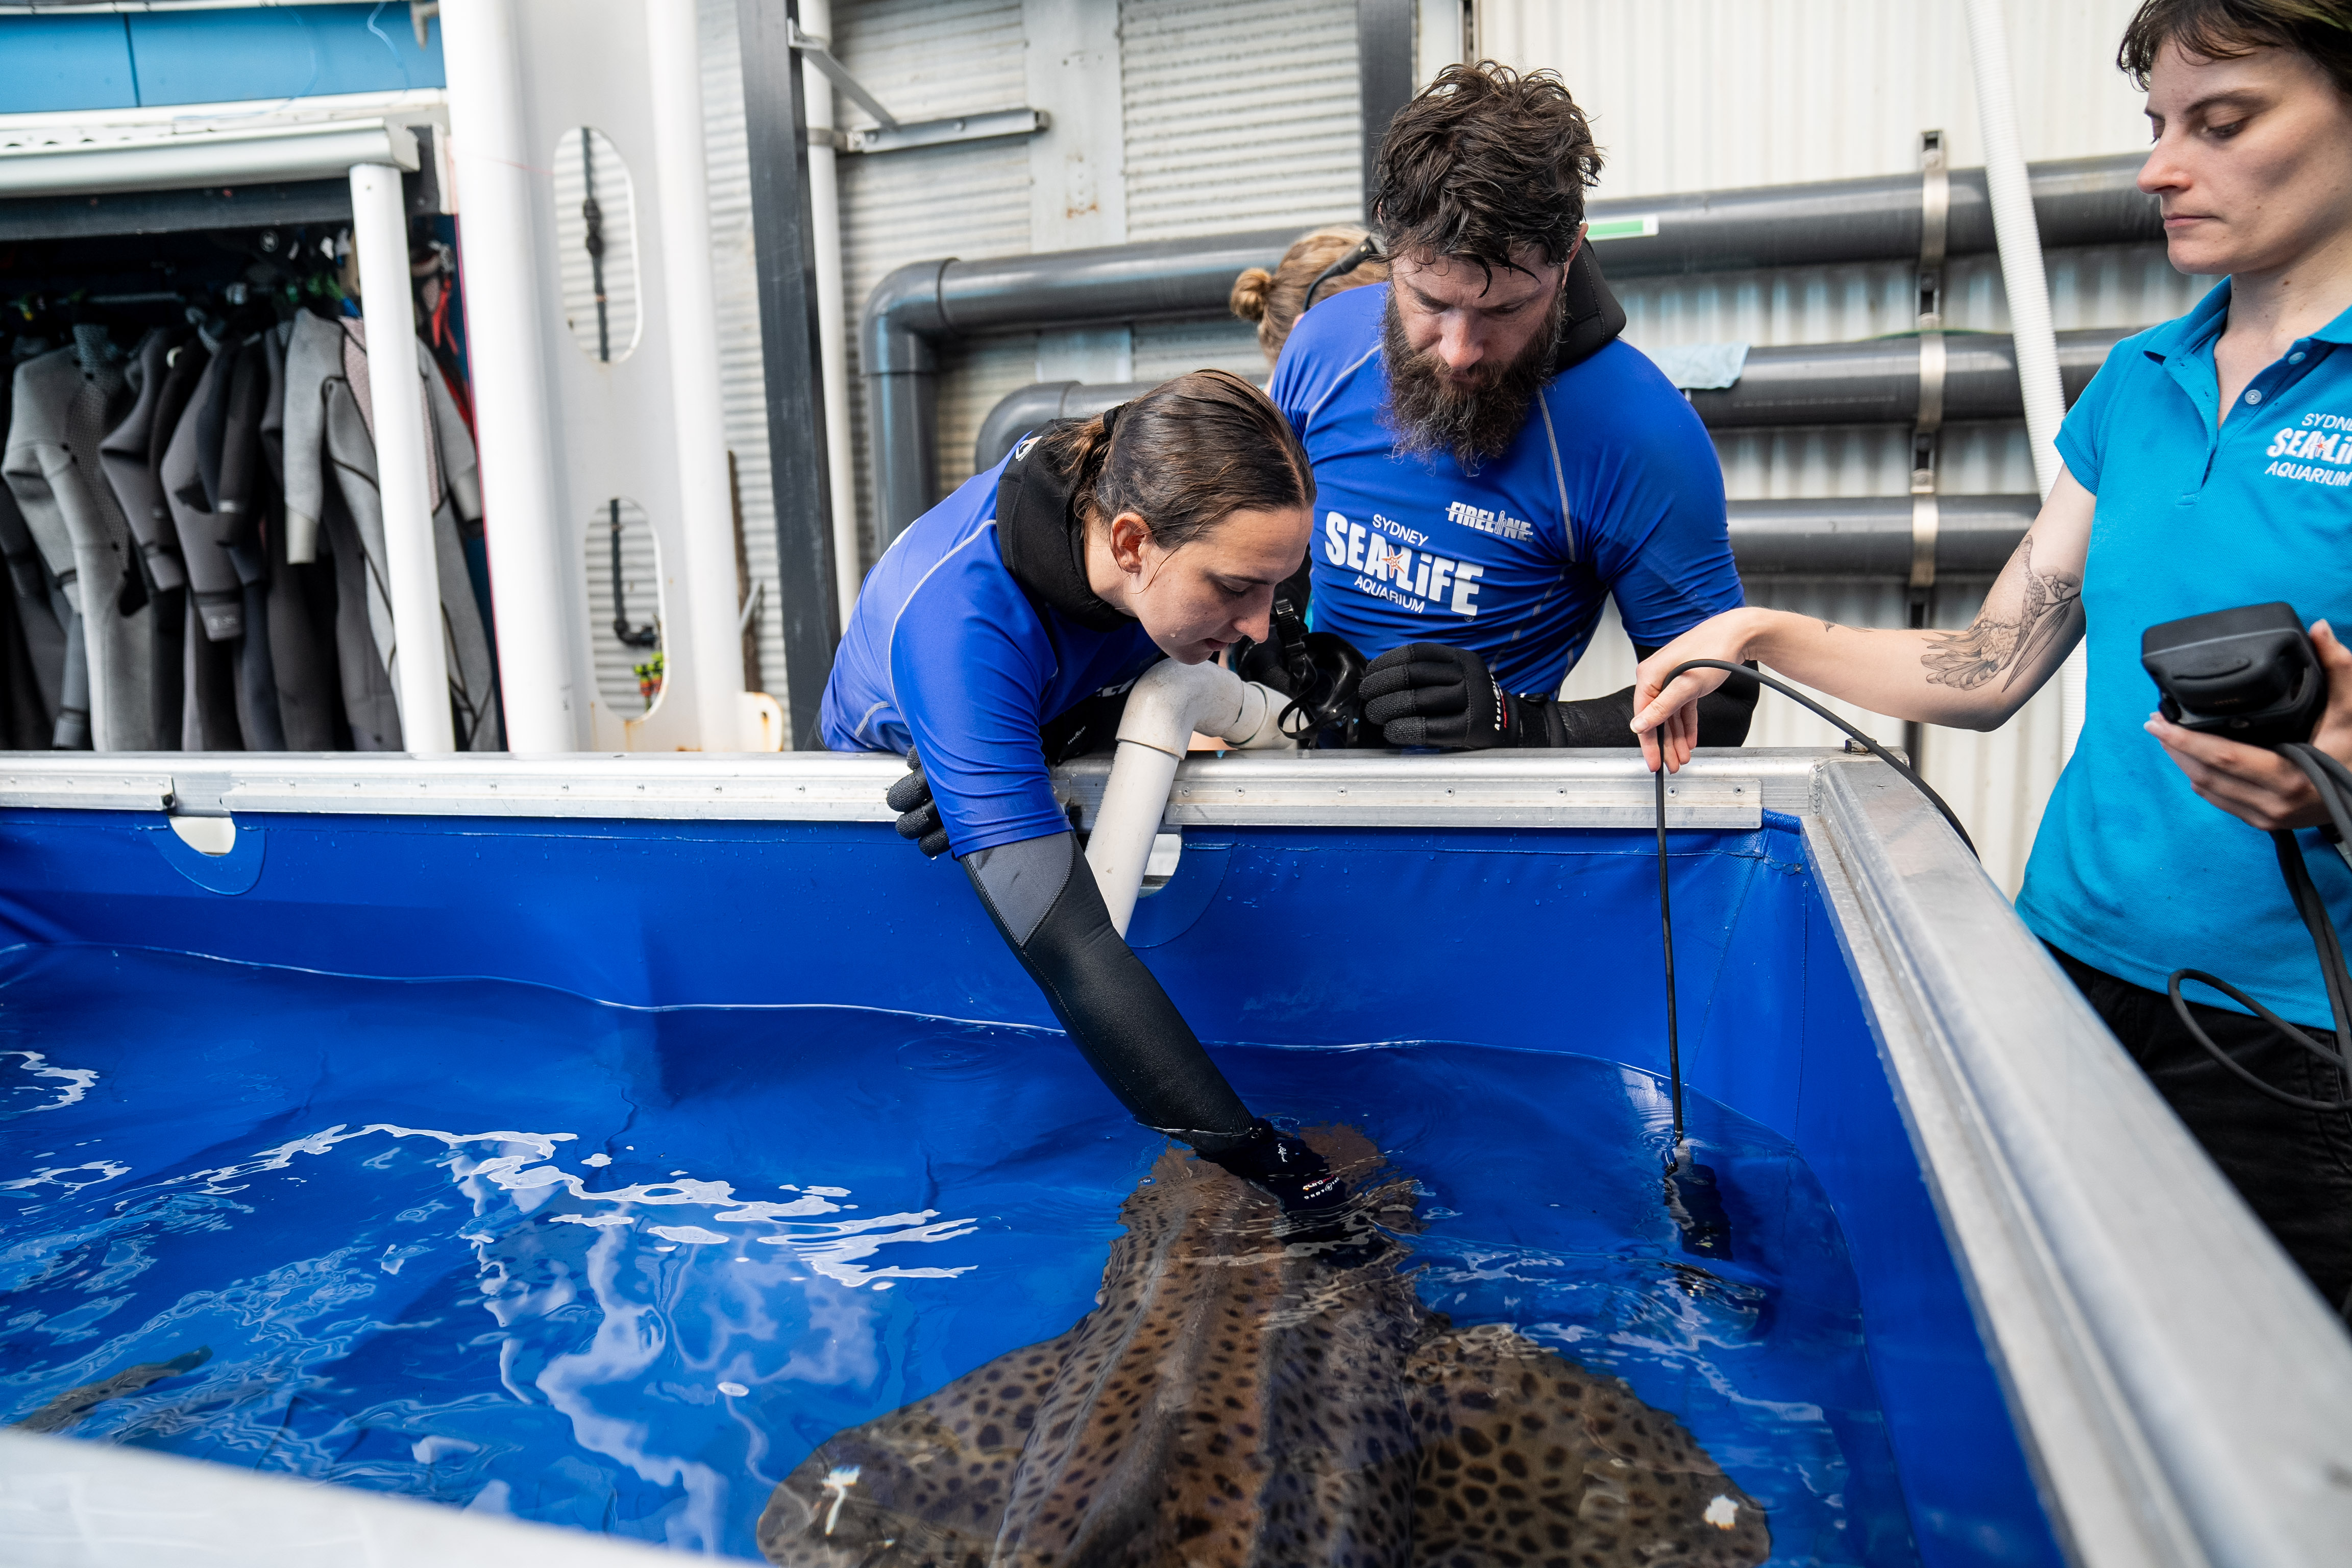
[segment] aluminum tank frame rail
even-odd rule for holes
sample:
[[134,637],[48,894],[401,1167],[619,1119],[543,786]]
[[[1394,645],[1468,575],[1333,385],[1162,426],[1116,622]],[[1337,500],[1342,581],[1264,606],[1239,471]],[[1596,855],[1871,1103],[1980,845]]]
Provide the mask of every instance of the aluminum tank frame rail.
[[[2087,1568],[2272,1568],[2336,1562],[2352,1527],[2352,1341],[2207,1159],[1934,809],[1883,764],[1811,750],[1704,752],[1672,782],[1670,826],[1753,826],[1769,812],[1796,817],[1840,948],[2053,1525],[2071,1559]],[[903,768],[887,755],[634,755],[597,759],[83,756],[17,753],[0,759],[0,808],[158,814],[233,844],[237,814],[370,814],[425,817],[887,822],[882,794]],[[1259,753],[1187,761],[1176,772],[1163,821],[1168,826],[1650,827],[1652,779],[1634,754],[1514,752],[1434,757],[1377,753]],[[6,1438],[11,1447],[45,1442],[50,1477],[37,1488],[0,1480],[0,1503],[70,1538],[58,1467],[118,1497],[134,1492],[152,1458],[59,1439]],[[1085,818],[1100,798],[1109,763],[1098,758],[1059,770],[1058,785]],[[334,1490],[253,1477],[293,1500]],[[392,1505],[353,1497],[348,1510]]]

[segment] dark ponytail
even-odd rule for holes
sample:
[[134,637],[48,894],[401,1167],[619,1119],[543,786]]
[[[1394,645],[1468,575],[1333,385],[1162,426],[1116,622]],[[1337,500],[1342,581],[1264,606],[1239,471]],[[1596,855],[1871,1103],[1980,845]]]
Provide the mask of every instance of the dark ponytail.
[[1076,510],[1090,529],[1129,511],[1143,518],[1156,544],[1171,552],[1202,537],[1234,511],[1311,508],[1316,493],[1311,467],[1289,423],[1263,393],[1243,378],[1221,370],[1202,370],[1178,376],[1112,411],[1108,429],[1105,416],[1062,422],[1041,438],[1054,468],[1073,477]]

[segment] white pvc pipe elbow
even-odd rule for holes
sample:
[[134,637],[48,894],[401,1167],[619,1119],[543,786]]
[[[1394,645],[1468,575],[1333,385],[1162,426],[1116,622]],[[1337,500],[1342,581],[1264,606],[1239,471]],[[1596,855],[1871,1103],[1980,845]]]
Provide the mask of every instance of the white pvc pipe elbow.
[[1177,769],[1195,732],[1216,735],[1236,749],[1295,748],[1296,742],[1282,734],[1277,722],[1285,698],[1213,662],[1188,666],[1171,659],[1154,666],[1137,680],[1124,710],[1113,766],[1086,853],[1115,929],[1125,936]]

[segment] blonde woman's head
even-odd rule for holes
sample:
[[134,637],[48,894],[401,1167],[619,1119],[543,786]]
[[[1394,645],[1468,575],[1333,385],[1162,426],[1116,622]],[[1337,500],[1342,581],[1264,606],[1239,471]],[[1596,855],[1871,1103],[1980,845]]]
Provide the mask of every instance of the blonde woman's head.
[[1389,267],[1383,258],[1366,259],[1349,271],[1316,281],[1334,264],[1356,250],[1366,238],[1367,230],[1358,225],[1333,225],[1315,229],[1293,242],[1274,271],[1254,267],[1242,273],[1234,285],[1229,303],[1234,315],[1257,323],[1257,337],[1269,363],[1276,360],[1299,316],[1307,309],[1348,289],[1389,280]]

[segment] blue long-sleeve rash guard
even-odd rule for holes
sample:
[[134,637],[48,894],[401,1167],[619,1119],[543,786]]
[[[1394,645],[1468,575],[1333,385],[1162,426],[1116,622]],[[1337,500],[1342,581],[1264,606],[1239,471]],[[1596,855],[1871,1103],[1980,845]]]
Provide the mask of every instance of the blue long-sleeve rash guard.
[[1165,656],[1135,621],[1098,631],[1026,592],[1006,565],[996,515],[999,481],[1007,465],[1001,464],[966,482],[895,541],[862,586],[826,689],[821,711],[824,738],[832,750],[918,751],[955,856],[1070,830],[1054,795],[1041,736],[1045,724],[1097,690],[1118,688]]
[[1467,474],[1451,455],[1400,456],[1385,418],[1389,387],[1380,345],[1389,284],[1343,291],[1303,315],[1286,343],[1269,390],[1312,459],[1321,514],[1311,548],[1313,624],[1345,637],[1369,658],[1410,642],[1429,641],[1476,650],[1507,691],[1547,695],[1556,690],[1589,642],[1606,597],[1614,595],[1628,636],[1639,646],[1662,646],[1704,619],[1744,602],[1728,538],[1721,470],[1707,432],[1688,402],[1637,349],[1615,340],[1547,381],[1517,440],[1503,455]]

